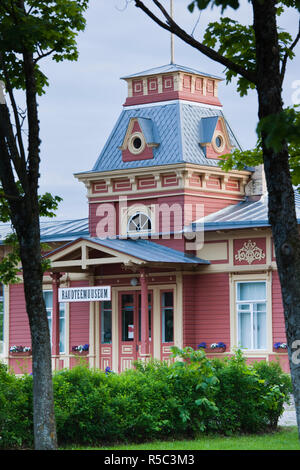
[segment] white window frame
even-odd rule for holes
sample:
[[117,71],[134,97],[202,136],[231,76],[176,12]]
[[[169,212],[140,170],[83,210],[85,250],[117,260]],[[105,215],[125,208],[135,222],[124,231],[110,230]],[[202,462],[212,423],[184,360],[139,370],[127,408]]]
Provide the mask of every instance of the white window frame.
[[268,272],[255,273],[251,274],[236,273],[229,275],[230,299],[230,342],[231,352],[235,352],[235,348],[240,347],[238,343],[238,324],[237,295],[237,283],[242,282],[258,282],[262,281],[266,282],[266,331],[267,338],[266,349],[242,349],[247,356],[256,357],[268,357],[268,354],[273,353],[272,313],[272,274],[269,270]]
[[[119,223],[120,227],[120,235],[125,238],[130,237],[138,236],[142,236],[146,237],[155,233],[156,215],[156,205],[152,204],[148,206],[144,204],[140,204],[138,203],[128,206],[126,201],[120,203]],[[129,222],[132,217],[138,213],[142,213],[146,215],[150,219],[151,223],[151,230],[145,230],[137,232],[135,231],[128,231],[129,226]]]
[[[236,300],[237,322],[237,341],[238,347],[241,347],[241,349],[249,350],[253,351],[254,350],[264,351],[267,350],[268,337],[267,330],[268,326],[267,317],[267,284],[265,280],[255,280],[249,281],[245,280],[236,282]],[[243,348],[239,343],[239,312],[240,314],[239,305],[249,305],[250,321],[251,328],[250,337],[250,344],[251,342],[250,348]],[[254,308],[255,304],[265,304],[265,312],[266,332],[266,336],[265,341],[266,347],[262,348],[258,348],[255,344],[255,340],[257,344],[257,332],[255,329],[255,324],[254,319],[255,313]],[[265,299],[240,300],[238,299],[238,295],[239,285],[244,284],[250,284],[257,283],[264,284],[265,288]]]
[[[152,230],[153,223],[151,218],[150,215],[145,212],[141,211],[138,211],[129,217],[127,227],[127,233],[130,234],[138,234],[151,233],[153,229]],[[138,231],[139,230],[130,230],[130,224],[133,218],[137,216],[142,216],[142,215],[146,217],[147,219],[147,224],[150,220],[151,228],[149,229],[142,229]]]
[[[101,337],[100,339],[101,345],[111,345],[112,343],[112,311],[113,313],[112,306],[112,301],[107,301],[111,304],[110,308],[105,308],[104,305],[105,302],[100,302],[101,323]],[[104,334],[104,313],[106,312],[110,312],[110,317],[111,333],[111,337],[110,341],[105,341]]]
[[[61,332],[60,323],[61,319],[64,319],[64,333],[63,337],[64,337],[64,346],[63,350],[58,349],[60,354],[65,354],[66,352],[66,304],[60,303],[59,304],[59,347],[60,345]],[[52,340],[53,318],[53,290],[51,289],[45,289],[42,294],[51,292],[52,296],[52,304],[50,309],[50,307],[46,307],[48,323],[49,327],[51,349],[52,347]],[[61,316],[61,313],[63,309],[64,314],[65,315]]]

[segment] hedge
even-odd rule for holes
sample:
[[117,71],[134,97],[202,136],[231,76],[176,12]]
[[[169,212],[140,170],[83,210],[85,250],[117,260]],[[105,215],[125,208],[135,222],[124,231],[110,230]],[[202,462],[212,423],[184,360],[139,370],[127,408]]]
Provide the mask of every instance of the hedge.
[[[190,348],[183,349],[173,348],[174,360],[171,364],[154,360],[147,363],[136,362],[134,369],[118,374],[109,371],[91,370],[82,364],[72,369],[55,372],[53,378],[56,423],[59,444],[93,444],[140,441],[172,437],[193,437],[202,432],[211,432],[224,434],[243,433],[256,433],[275,428],[282,412],[284,403],[288,402],[291,391],[291,383],[290,376],[284,373],[278,364],[261,362],[249,366],[239,349],[233,357],[222,360],[208,359],[202,350],[195,351]],[[0,365],[0,448],[4,449],[25,447],[31,448],[33,444],[32,405],[32,376],[26,375],[19,377],[8,371],[6,366]]]

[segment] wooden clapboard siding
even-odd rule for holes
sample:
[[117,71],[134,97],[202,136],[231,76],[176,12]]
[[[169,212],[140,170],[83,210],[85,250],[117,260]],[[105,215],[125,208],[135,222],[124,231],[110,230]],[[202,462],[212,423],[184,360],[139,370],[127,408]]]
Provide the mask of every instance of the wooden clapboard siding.
[[223,341],[227,346],[228,351],[230,347],[230,314],[229,291],[229,282],[227,273],[216,273],[218,274],[191,276],[184,276],[183,284],[184,332],[184,345],[190,345],[195,349],[200,342],[205,342],[209,345],[214,342]]
[[272,273],[272,324],[273,344],[276,342],[286,342],[286,338],[284,318],[282,299],[280,283],[278,274],[277,270]]
[[9,319],[9,347],[14,345],[21,346],[31,346],[31,338],[30,331],[29,322],[26,310],[25,296],[24,293],[23,284],[15,284],[10,286],[9,307],[10,314]]
[[[85,344],[89,344],[89,302],[70,302],[70,340],[70,354],[72,351],[72,347],[75,346]],[[90,285],[86,282],[82,281],[78,281],[76,282],[72,282],[70,287],[84,287]]]

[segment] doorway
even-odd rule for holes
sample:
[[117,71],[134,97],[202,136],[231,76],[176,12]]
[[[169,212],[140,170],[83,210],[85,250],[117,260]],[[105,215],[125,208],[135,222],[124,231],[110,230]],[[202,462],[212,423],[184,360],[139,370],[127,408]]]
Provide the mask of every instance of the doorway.
[[[134,361],[142,358],[141,353],[141,295],[140,291],[119,292],[119,371],[121,372],[132,367]],[[148,293],[149,336],[149,340],[150,356],[154,355],[153,354],[152,327],[153,323],[153,296],[150,290]]]

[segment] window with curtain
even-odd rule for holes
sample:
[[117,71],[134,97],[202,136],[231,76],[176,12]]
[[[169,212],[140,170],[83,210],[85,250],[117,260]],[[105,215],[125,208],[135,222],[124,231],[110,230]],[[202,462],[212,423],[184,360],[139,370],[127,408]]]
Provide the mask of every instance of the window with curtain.
[[267,348],[267,337],[266,288],[266,281],[259,281],[255,282],[237,282],[237,312],[238,346],[244,349],[255,350]]
[[[66,345],[65,342],[65,303],[59,303],[59,336],[60,334],[59,343],[59,352],[64,354]],[[48,322],[50,334],[50,340],[52,345],[52,321],[53,299],[53,292],[49,290],[50,291],[43,291],[43,295],[46,307]]]

